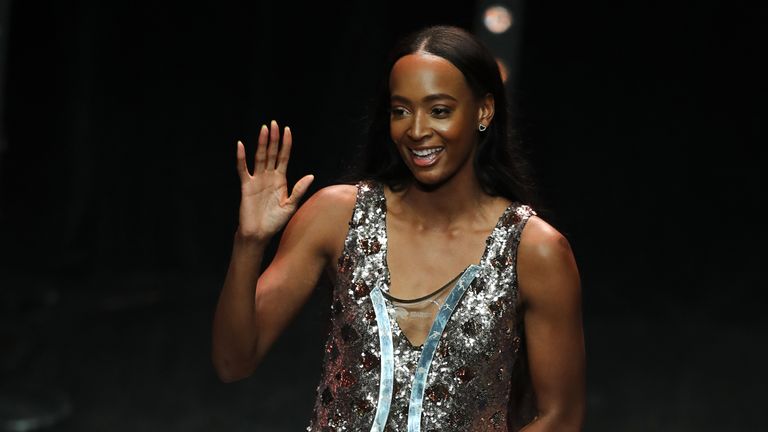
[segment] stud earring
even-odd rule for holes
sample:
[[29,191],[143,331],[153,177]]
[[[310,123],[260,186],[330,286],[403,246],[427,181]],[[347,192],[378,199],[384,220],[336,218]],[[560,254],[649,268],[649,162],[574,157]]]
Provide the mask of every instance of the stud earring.
[[487,126],[481,123],[478,126],[478,128],[480,132],[484,132],[487,128]]

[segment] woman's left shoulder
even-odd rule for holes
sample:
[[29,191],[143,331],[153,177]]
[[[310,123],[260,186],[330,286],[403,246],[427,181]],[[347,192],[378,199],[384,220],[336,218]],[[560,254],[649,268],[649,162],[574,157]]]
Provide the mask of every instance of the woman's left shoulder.
[[518,274],[521,282],[527,281],[550,280],[559,276],[567,278],[579,277],[569,240],[555,228],[540,217],[534,215],[528,219],[522,231],[518,251]]
[[534,213],[528,219],[522,231],[519,247],[527,249],[537,254],[543,254],[547,255],[555,253],[571,252],[570,245],[566,237],[555,228],[543,219]]

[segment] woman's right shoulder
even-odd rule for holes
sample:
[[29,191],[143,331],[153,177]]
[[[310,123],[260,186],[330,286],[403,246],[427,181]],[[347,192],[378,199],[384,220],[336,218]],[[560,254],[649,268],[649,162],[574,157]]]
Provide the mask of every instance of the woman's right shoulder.
[[316,192],[303,203],[289,223],[288,230],[298,235],[305,244],[312,243],[326,256],[335,257],[340,253],[349,228],[349,224],[355,207],[357,195],[357,189],[356,185],[339,184],[324,187]]
[[348,184],[338,184],[320,188],[302,204],[292,219],[291,223],[301,225],[306,229],[321,230],[333,236],[337,231],[345,234],[355,206],[357,195],[357,186]]
[[308,207],[309,210],[314,212],[329,213],[333,215],[339,213],[351,213],[355,205],[357,196],[357,186],[348,184],[337,184],[324,187],[315,192],[301,207]]

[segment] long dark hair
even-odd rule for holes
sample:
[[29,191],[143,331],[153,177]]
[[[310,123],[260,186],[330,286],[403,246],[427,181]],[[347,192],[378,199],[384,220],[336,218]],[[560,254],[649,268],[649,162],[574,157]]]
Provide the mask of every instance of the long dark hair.
[[386,184],[393,190],[400,190],[412,181],[412,175],[393,144],[389,133],[390,101],[389,75],[396,61],[406,55],[418,52],[425,52],[446,59],[461,71],[475,96],[480,99],[489,93],[493,95],[495,102],[495,115],[487,130],[482,133],[473,163],[476,175],[483,190],[490,195],[506,197],[510,200],[533,204],[537,201],[530,168],[510,125],[510,113],[505,90],[497,62],[488,49],[475,37],[461,28],[449,26],[434,26],[423,29],[404,38],[390,54],[377,98],[372,105],[370,112],[367,143],[352,178],[377,180]]

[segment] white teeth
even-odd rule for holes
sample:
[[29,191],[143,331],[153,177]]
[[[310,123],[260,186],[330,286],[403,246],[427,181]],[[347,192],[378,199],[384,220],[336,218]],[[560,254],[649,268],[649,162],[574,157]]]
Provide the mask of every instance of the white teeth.
[[411,149],[411,152],[420,157],[425,157],[443,150],[442,146],[437,148],[434,148],[421,150]]

